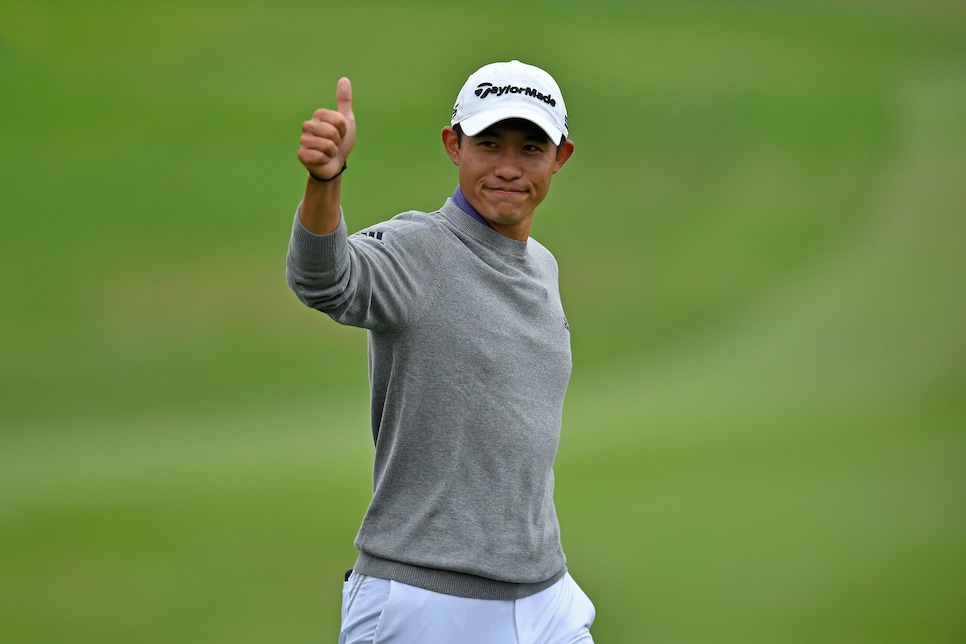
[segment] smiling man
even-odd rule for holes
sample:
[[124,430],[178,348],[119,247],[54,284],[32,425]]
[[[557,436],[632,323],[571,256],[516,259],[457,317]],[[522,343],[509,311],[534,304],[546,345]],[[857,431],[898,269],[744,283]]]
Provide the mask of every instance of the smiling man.
[[340,643],[496,644],[588,643],[596,610],[567,571],[554,504],[553,464],[559,442],[563,402],[571,371],[570,331],[559,297],[557,264],[552,254],[529,235],[536,209],[548,194],[552,178],[573,154],[565,105],[556,81],[540,68],[515,61],[486,65],[469,77],[457,98],[451,123],[441,131],[445,152],[458,168],[459,186],[435,213],[410,211],[349,236],[341,209],[342,178],[356,137],[350,81],[339,79],[336,110],[319,109],[304,125],[298,157],[310,175],[293,226],[287,261],[288,282],[301,301],[341,323],[368,329],[372,435],[375,447],[372,498],[355,541],[360,554],[344,584]]
[[465,129],[458,125],[443,129],[444,145],[453,163],[459,166],[459,189],[467,204],[490,226],[504,235],[520,241],[527,241],[535,209],[545,198],[550,188],[551,178],[563,165],[573,152],[574,144],[570,140],[553,141],[543,129],[527,120],[515,118],[497,122],[472,136],[463,144]]

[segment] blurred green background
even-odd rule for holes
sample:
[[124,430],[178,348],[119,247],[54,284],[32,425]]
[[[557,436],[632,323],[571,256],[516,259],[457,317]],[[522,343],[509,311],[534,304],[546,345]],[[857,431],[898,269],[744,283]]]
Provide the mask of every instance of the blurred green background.
[[336,78],[351,76],[360,136],[345,181],[345,211],[352,231],[411,208],[435,210],[455,187],[456,175],[438,140],[460,85],[480,64],[516,58],[548,68],[564,89],[576,151],[538,214],[533,235],[557,254],[576,358],[557,467],[557,502],[570,569],[598,606],[597,642],[951,642],[966,638],[966,6],[955,1],[671,2],[372,2],[86,2],[5,0],[0,11],[0,641],[9,642],[335,642],[342,573],[354,560],[353,538],[368,500],[371,467],[364,332],[342,328],[298,303],[283,281],[286,243],[305,176],[295,156],[301,124],[318,107],[333,107]]

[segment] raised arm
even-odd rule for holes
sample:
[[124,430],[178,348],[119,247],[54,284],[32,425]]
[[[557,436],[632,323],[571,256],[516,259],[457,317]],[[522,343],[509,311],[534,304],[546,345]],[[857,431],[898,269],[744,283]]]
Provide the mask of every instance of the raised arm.
[[299,211],[299,217],[302,224],[309,231],[318,234],[328,234],[338,227],[341,217],[340,204],[342,179],[341,174],[354,145],[356,134],[355,118],[352,109],[352,89],[349,79],[343,77],[337,83],[337,110],[318,109],[310,120],[303,123],[298,157],[309,173],[305,193]]

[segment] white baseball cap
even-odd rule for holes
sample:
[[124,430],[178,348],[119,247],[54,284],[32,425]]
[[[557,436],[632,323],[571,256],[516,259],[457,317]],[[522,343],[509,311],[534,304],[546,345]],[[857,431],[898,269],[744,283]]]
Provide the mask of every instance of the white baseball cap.
[[568,135],[568,120],[566,108],[558,85],[547,72],[539,68],[516,60],[499,62],[486,65],[470,75],[460,92],[454,105],[451,125],[459,125],[465,134],[473,136],[493,124],[506,119],[519,118],[531,121],[545,131],[552,142],[558,143]]

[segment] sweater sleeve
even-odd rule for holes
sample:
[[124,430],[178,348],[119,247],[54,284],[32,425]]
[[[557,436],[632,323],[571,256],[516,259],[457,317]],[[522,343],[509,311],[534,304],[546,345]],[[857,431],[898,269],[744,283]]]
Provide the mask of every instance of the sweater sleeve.
[[426,287],[425,260],[411,244],[387,244],[391,236],[369,235],[364,231],[348,237],[344,217],[335,231],[320,236],[305,229],[296,213],[289,245],[286,264],[286,276],[289,285],[300,301],[307,306],[323,312],[342,324],[386,332],[405,323],[423,299]]

